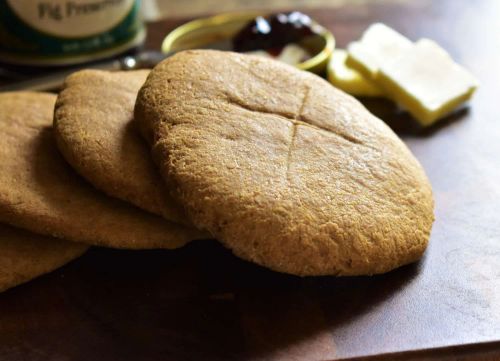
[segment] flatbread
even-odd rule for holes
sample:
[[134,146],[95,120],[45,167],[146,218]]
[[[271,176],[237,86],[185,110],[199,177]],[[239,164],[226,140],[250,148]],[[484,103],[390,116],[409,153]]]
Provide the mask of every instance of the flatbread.
[[188,223],[182,208],[174,202],[165,187],[151,159],[150,151],[133,124],[133,111],[137,93],[149,74],[149,70],[144,70],[121,72],[111,72],[96,70],[83,70],[73,74],[66,79],[64,87],[57,100],[54,116],[54,133],[59,149],[65,158],[77,172],[97,188],[109,195],[131,203],[144,210],[162,216],[168,220],[183,223]]
[[120,248],[140,249],[151,248],[177,248],[191,240],[205,237],[201,232],[168,222],[159,217],[142,211],[132,206],[104,195],[82,180],[69,166],[58,152],[52,133],[52,117],[56,96],[48,93],[13,92],[0,94],[0,136],[2,140],[0,147],[0,221],[37,233],[89,244]]
[[60,267],[83,254],[89,247],[86,245],[39,235],[0,223],[0,292],[31,280],[37,277],[50,272]]
[[153,70],[138,96],[134,115],[152,144],[154,156],[168,185],[197,227],[207,230],[239,256],[277,271],[300,275],[366,275],[386,272],[420,258],[427,245],[434,217],[431,187],[421,166],[401,140],[380,120],[367,111],[358,101],[316,76],[275,61],[247,55],[206,50],[182,52],[162,62]]

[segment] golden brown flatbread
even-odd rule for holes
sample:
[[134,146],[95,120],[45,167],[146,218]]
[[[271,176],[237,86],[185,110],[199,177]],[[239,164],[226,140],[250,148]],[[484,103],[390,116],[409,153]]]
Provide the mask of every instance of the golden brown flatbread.
[[13,92],[0,94],[0,137],[2,141],[0,145],[0,221],[37,233],[89,244],[121,248],[139,249],[148,248],[177,248],[194,239],[205,238],[201,232],[168,222],[161,218],[142,211],[132,206],[104,195],[82,180],[69,166],[58,152],[52,133],[52,117],[56,96],[48,93]]
[[137,93],[149,74],[149,70],[144,70],[121,72],[112,72],[96,70],[83,70],[73,74],[66,79],[64,88],[58,96],[54,116],[54,133],[59,149],[65,158],[75,170],[97,188],[109,195],[131,203],[144,210],[162,216],[168,220],[183,223],[188,223],[182,208],[170,197],[151,159],[150,151],[133,124],[133,111]]
[[426,247],[434,217],[431,187],[421,166],[401,140],[380,120],[367,111],[358,101],[316,76],[275,61],[247,55],[206,50],[182,52],[162,62],[151,73],[137,98],[135,117],[153,146],[154,156],[168,185],[197,227],[208,230],[239,256],[277,271],[300,275],[367,275],[385,272],[419,259]]
[[83,254],[89,247],[86,245],[57,239],[36,234],[0,223],[0,293],[8,289],[33,279],[39,276],[50,272],[60,267]]

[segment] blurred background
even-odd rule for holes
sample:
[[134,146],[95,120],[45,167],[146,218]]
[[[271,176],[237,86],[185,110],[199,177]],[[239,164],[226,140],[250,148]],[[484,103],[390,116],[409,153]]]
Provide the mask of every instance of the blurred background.
[[[294,9],[298,8],[303,9],[320,8],[337,8],[348,4],[353,5],[361,5],[367,3],[373,4],[378,3],[408,3],[411,1],[405,0],[193,0],[189,1],[181,0],[142,0],[143,12],[146,20],[151,21],[162,19],[167,17],[171,18],[188,17],[214,13],[266,9],[264,10],[287,9]],[[427,0],[420,0],[421,5],[430,2]]]

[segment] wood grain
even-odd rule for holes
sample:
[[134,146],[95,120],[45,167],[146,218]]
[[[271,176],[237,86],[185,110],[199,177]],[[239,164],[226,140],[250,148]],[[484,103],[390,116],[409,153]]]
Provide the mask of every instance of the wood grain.
[[[406,115],[397,111],[391,103],[382,101],[364,101],[367,106],[393,127],[409,146],[427,171],[435,192],[436,218],[428,251],[421,262],[381,276],[348,278],[297,278],[271,272],[237,259],[215,242],[196,242],[181,250],[170,252],[131,252],[95,249],[82,258],[57,272],[0,295],[0,359],[9,361],[28,360],[257,360],[334,360],[338,359],[409,360],[500,360],[500,122],[498,115],[500,73],[496,68],[500,61],[498,17],[500,2],[493,0],[485,1],[447,0],[355,4],[336,9],[308,11],[312,16],[332,30],[340,47],[357,38],[371,22],[383,21],[415,40],[425,36],[436,40],[481,80],[481,86],[469,108],[459,112],[429,130],[422,130]],[[158,47],[163,35],[182,21],[152,23],[147,47]]]

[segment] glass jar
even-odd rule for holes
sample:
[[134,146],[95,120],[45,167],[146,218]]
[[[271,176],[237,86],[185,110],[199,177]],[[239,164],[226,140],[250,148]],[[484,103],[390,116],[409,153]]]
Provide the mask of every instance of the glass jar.
[[91,61],[116,55],[139,45],[145,40],[145,28],[140,15],[140,0],[0,0],[0,62],[21,65],[40,66],[69,65]]

